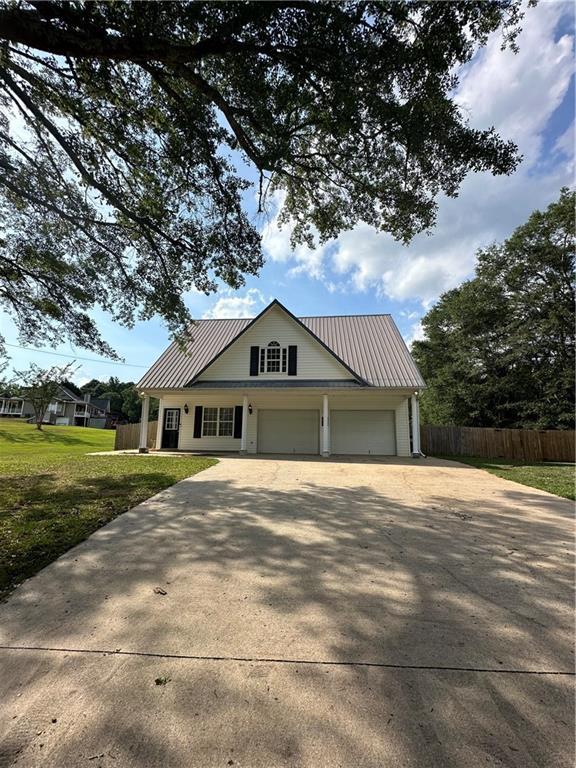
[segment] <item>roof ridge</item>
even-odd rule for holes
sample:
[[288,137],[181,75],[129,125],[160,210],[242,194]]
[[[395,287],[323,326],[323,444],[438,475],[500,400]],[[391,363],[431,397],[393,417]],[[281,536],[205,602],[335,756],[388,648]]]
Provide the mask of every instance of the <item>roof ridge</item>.
[[300,319],[306,318],[307,319],[335,318],[358,317],[391,317],[391,313],[355,313],[351,314],[347,314],[325,315],[311,315],[301,316]]
[[[317,315],[309,315],[295,316],[299,319],[321,319],[336,318],[359,317],[391,317],[392,313],[353,313],[349,314]],[[193,318],[193,322],[210,321],[237,321],[244,320],[249,321],[255,319],[256,315],[253,317],[241,317],[219,318]]]

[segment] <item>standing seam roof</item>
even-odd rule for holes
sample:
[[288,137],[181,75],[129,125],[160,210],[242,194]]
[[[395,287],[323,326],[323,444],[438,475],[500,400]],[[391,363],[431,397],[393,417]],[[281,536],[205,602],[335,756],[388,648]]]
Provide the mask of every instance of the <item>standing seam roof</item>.
[[[300,321],[362,379],[370,385],[380,387],[411,387],[418,388],[426,386],[415,364],[399,331],[390,315],[357,315],[353,316],[337,316],[301,317]],[[191,329],[192,338],[181,346],[176,342],[172,343],[136,385],[141,388],[181,388],[187,385],[251,323],[253,319],[232,319],[216,320],[198,320]]]

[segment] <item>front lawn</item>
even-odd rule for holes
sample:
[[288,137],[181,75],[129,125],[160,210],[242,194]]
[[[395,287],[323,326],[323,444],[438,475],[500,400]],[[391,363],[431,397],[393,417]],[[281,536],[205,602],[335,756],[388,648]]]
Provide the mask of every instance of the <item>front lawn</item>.
[[500,477],[528,486],[540,489],[571,500],[575,500],[575,468],[573,464],[547,463],[526,464],[506,459],[492,459],[472,457],[452,456],[446,456],[451,459],[483,469]]
[[103,456],[86,456],[86,452],[112,450],[114,439],[113,431],[76,427],[45,426],[41,432],[31,425],[18,420],[2,419],[0,423],[0,597],[4,596],[13,586],[36,572],[118,515],[163,489],[214,464],[216,460],[193,456],[170,457],[125,455]]

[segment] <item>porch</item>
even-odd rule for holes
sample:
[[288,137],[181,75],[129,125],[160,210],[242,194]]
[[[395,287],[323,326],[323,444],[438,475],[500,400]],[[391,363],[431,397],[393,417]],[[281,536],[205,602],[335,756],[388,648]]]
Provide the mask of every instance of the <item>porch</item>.
[[[160,400],[158,426],[153,447],[157,450],[170,450],[225,453],[314,455],[360,455],[409,456],[420,453],[418,399],[413,391],[394,391],[378,389],[359,390],[312,391],[308,389],[286,388],[246,391],[220,390],[161,393],[149,393]],[[139,444],[140,450],[144,452],[150,447],[148,420],[150,395],[146,393],[143,397]]]

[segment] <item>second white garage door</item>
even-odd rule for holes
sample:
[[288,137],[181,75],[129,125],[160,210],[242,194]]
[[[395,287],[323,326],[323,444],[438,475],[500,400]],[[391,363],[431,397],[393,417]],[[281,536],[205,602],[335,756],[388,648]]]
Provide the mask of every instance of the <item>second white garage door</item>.
[[331,412],[331,454],[357,454],[396,455],[395,420],[394,411],[376,410],[340,410]]
[[288,453],[319,454],[319,412],[315,410],[258,410],[258,442],[257,449],[259,453]]

